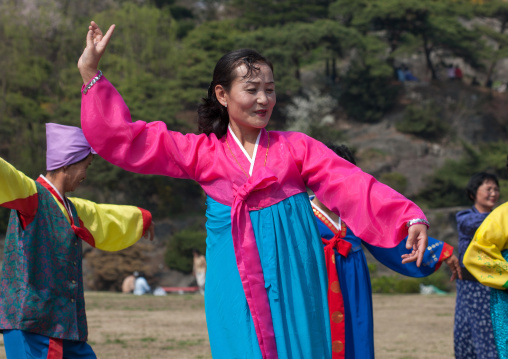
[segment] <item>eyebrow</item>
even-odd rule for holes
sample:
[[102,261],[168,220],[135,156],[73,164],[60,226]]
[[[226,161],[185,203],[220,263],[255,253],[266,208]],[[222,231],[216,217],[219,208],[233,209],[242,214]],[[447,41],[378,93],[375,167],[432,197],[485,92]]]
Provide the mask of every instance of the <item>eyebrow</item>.
[[[262,83],[259,81],[255,81],[249,80],[244,83],[249,84],[258,84]],[[271,82],[266,82],[266,84],[272,84],[276,83],[273,81],[269,81]]]

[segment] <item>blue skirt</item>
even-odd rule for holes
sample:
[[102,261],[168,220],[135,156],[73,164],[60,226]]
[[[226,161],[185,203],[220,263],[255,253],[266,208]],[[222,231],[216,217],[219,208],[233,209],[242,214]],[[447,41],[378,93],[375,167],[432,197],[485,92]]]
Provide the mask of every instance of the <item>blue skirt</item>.
[[457,290],[456,301],[454,331],[454,346],[456,359],[488,359],[498,359],[495,343],[490,312],[490,297],[491,289],[478,282],[466,280],[456,280],[456,286]]
[[[252,223],[260,256],[271,313],[279,358],[331,358],[331,338],[327,297],[327,275],[322,244],[307,193],[301,193],[286,199],[272,206],[250,213]],[[212,356],[216,358],[261,358],[257,337],[238,271],[233,246],[231,231],[231,207],[219,203],[208,196],[207,201],[207,266],[205,300],[205,309]]]
[[[499,356],[500,359],[508,359],[508,293],[504,290],[491,289],[491,315],[494,334],[496,344]],[[508,249],[501,252],[504,258],[504,259],[508,261]]]

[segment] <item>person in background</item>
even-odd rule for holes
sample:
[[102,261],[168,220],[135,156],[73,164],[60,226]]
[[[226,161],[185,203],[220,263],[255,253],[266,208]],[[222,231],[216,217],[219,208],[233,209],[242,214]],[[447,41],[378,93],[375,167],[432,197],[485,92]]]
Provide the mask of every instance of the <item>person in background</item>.
[[143,272],[135,272],[135,277],[136,277],[134,289],[133,294],[136,295],[141,295],[148,294],[152,291],[147,281]]
[[133,293],[135,285],[135,278],[136,280],[135,274],[131,274],[124,279],[122,283],[122,293],[126,294]]
[[463,260],[464,255],[477,229],[491,212],[498,200],[500,195],[498,179],[492,174],[482,172],[472,175],[466,188],[467,197],[475,204],[469,209],[461,211],[456,214],[457,226],[459,237],[458,249],[462,272],[462,280],[457,280],[457,289],[454,330],[454,343],[455,355],[457,359],[479,358],[499,358],[495,344],[490,313],[490,288],[483,285],[464,267]]
[[[332,341],[342,341],[345,346],[345,354],[343,358],[350,359],[360,358],[365,359],[374,358],[374,327],[371,282],[366,258],[362,247],[362,243],[376,259],[394,271],[412,277],[425,277],[435,272],[443,262],[447,264],[452,273],[451,280],[462,277],[458,259],[453,253],[453,247],[448,244],[429,237],[429,243],[423,259],[423,265],[419,268],[414,262],[406,263],[400,260],[403,255],[408,253],[405,240],[393,248],[384,248],[370,245],[354,235],[341,218],[323,205],[316,197],[312,196],[311,202],[320,234],[325,248],[325,257],[329,280],[329,289],[328,293],[332,332]],[[356,165],[356,161],[348,148],[343,145],[338,146],[327,144],[327,146],[339,156]]]
[[498,353],[500,359],[508,359],[508,295],[506,291],[508,287],[508,202],[505,202],[490,213],[477,230],[474,237],[464,255],[463,260],[465,267],[481,284],[491,287],[490,296],[490,310],[494,336]]
[[447,68],[447,76],[449,80],[454,80],[455,78],[455,69],[453,64],[449,64]]
[[463,75],[463,73],[459,65],[456,65],[454,69],[454,75],[456,80],[461,81],[462,81]]
[[206,271],[206,260],[204,254],[203,256],[197,248],[193,248],[193,274],[195,277],[199,288],[200,294],[204,295],[205,291]]
[[74,191],[86,178],[86,172],[93,159],[94,152],[86,140],[80,128],[49,123],[46,126],[47,149],[46,158],[47,174],[33,181],[0,157],[0,206],[12,209],[5,242],[4,257],[0,289],[0,328],[3,332],[5,350],[8,358],[71,358],[91,359],[96,357],[90,345],[86,342],[88,334],[83,290],[82,269],[82,240],[96,248],[109,251],[121,250],[135,243],[144,235],[153,237],[153,225],[150,212],[137,207],[98,204],[79,198],[68,198],[65,193]]

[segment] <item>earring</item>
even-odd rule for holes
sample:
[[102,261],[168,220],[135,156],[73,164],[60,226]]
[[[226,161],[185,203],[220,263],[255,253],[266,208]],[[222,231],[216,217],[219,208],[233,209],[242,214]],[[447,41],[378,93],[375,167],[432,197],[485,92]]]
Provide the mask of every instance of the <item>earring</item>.
[[227,108],[227,101],[224,106]]

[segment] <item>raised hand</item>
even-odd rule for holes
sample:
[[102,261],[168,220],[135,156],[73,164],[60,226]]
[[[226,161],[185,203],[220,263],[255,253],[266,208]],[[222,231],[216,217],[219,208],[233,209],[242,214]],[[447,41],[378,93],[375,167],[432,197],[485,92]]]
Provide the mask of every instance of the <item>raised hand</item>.
[[417,267],[420,267],[428,242],[427,230],[427,226],[423,224],[416,224],[409,227],[408,234],[408,238],[406,244],[406,248],[412,250],[412,253],[401,255],[403,264],[411,262],[416,261]]
[[78,68],[85,84],[89,82],[97,73],[98,65],[101,58],[104,53],[116,26],[112,24],[104,36],[98,25],[93,21],[91,21],[86,38],[86,47],[83,52],[78,61]]

